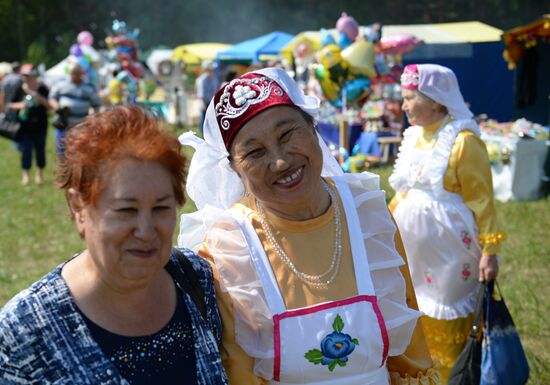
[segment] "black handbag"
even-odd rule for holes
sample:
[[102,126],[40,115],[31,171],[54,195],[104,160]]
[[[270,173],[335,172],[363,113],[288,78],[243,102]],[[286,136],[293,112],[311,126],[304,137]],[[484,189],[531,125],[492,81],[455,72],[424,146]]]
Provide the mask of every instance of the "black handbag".
[[480,384],[481,372],[482,350],[482,341],[478,338],[481,325],[481,316],[483,309],[486,288],[487,284],[485,282],[479,284],[477,296],[477,300],[476,309],[474,315],[474,320],[469,337],[464,348],[458,357],[453,367],[449,378],[448,385],[476,385]]
[[52,120],[52,125],[56,128],[60,130],[64,130],[68,128],[68,119],[69,111],[67,107],[63,107],[56,110],[54,116]]
[[2,136],[12,140],[17,140],[19,132],[21,128],[21,123],[18,118],[18,112],[15,110],[9,110],[4,113],[0,113],[0,136]]

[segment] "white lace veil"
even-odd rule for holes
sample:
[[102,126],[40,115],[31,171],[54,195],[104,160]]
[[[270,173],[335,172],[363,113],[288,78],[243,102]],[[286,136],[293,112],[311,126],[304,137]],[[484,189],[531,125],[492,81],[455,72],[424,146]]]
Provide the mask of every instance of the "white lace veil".
[[[191,161],[187,178],[187,193],[194,202],[199,210],[208,205],[221,209],[226,209],[241,198],[244,192],[244,187],[238,176],[230,166],[228,158],[229,154],[225,147],[215,114],[214,103],[212,100],[207,109],[205,122],[203,128],[204,140],[189,132],[183,134],[178,138],[182,144],[194,147],[196,151]],[[316,122],[320,103],[318,98],[314,96],[306,96],[291,77],[284,70],[277,68],[267,68],[254,72],[265,76],[277,82],[288,95],[296,106],[313,117]],[[323,163],[322,176],[340,175],[344,173],[318,133],[319,144],[323,154]]]

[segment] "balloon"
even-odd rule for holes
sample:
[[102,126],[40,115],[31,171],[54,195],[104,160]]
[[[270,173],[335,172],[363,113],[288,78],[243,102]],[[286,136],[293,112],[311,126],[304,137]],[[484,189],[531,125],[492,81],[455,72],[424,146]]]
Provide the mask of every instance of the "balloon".
[[340,88],[339,84],[331,80],[329,72],[320,64],[315,64],[313,67],[315,76],[319,82],[324,95],[333,105],[338,105],[340,102],[339,96],[340,94]]
[[311,49],[310,45],[307,41],[303,41],[298,44],[296,48],[295,53],[298,58],[302,59],[309,56],[311,53]]
[[331,45],[336,45],[336,42],[333,36],[330,32],[325,29],[321,29],[321,43],[322,47],[325,47]]
[[355,101],[356,99],[361,98],[367,95],[370,91],[370,85],[371,83],[369,79],[362,77],[358,77],[360,78],[353,79],[346,82],[342,88],[342,90],[346,92],[346,100],[351,103]]
[[94,40],[93,35],[88,31],[81,31],[77,36],[77,40],[80,45],[86,46],[90,46],[93,44]]
[[339,37],[338,46],[341,48],[339,49],[344,49],[351,45],[353,42],[353,41],[349,39],[349,38],[345,33],[341,32]]
[[126,24],[124,21],[114,20],[112,26],[112,30],[115,34],[116,35],[121,35],[126,33],[127,31]]
[[79,45],[77,44],[72,44],[69,50],[70,55],[72,55],[76,57],[81,57],[82,55],[82,51]]
[[366,41],[367,40],[374,43],[379,42],[382,36],[382,25],[379,23],[373,23],[365,28],[364,37],[365,35]]
[[384,36],[380,39],[380,46],[382,51],[389,54],[398,54],[402,55],[411,51],[419,45],[423,43],[423,41],[418,39],[414,36],[410,34],[406,33],[399,33],[401,34],[396,34]]
[[99,53],[91,46],[85,45],[84,45],[80,47],[80,48],[84,56],[88,58],[89,61],[94,62],[99,62],[101,58]]
[[359,26],[356,20],[352,16],[348,16],[344,11],[341,16],[336,23],[336,27],[337,31],[346,35],[348,39],[352,42],[357,38],[359,31]]
[[87,72],[89,70],[90,66],[90,62],[87,60],[82,56],[80,57],[78,57],[77,60],[78,63],[84,71],[85,72]]
[[[319,52],[319,58],[322,65],[328,70],[330,70],[336,67],[340,67],[344,70],[347,70],[347,64],[343,61],[339,47],[333,44],[325,47]],[[345,74],[343,73],[340,75],[344,76]]]
[[377,75],[375,68],[375,53],[373,44],[364,40],[358,40],[341,52],[341,55],[345,61],[349,64],[352,72],[372,78],[376,77]]

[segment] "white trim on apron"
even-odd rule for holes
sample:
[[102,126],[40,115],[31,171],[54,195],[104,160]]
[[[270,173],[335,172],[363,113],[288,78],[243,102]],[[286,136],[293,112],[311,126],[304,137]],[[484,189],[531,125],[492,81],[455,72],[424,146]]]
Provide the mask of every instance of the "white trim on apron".
[[[444,190],[443,181],[454,142],[459,132],[464,129],[473,129],[469,120],[449,123],[440,129],[435,147],[427,151],[414,148],[421,133],[420,127],[416,127],[407,135],[402,147],[403,152],[390,181],[393,187],[407,194],[406,198],[398,204],[394,212],[394,217],[398,225],[409,260],[412,281],[415,288],[419,309],[430,317],[441,319],[453,319],[466,316],[474,310],[475,302],[474,294],[477,280],[479,259],[481,251],[477,237],[478,233],[473,215],[460,195]],[[422,165],[421,170],[411,170],[413,164],[418,162]]]
[[[273,316],[274,326],[274,353],[273,382],[295,384],[299,383],[318,384],[337,381],[341,385],[368,384],[377,385],[388,384],[388,374],[385,364],[389,349],[389,340],[383,316],[378,305],[369,269],[365,246],[360,233],[350,230],[361,227],[351,192],[344,178],[333,177],[342,201],[347,220],[358,294],[352,297],[298,309],[287,310],[268,258],[252,225],[244,216],[234,215],[240,226],[250,247],[253,261],[260,277],[267,303]],[[320,349],[307,349],[325,341],[332,341],[331,338],[342,338],[341,344],[335,342],[334,346],[345,346],[350,353],[344,356],[323,356]],[[312,351],[320,356],[311,360],[305,356]],[[334,329],[333,333],[326,329],[332,322]],[[309,333],[312,340],[305,340],[303,335]],[[288,345],[292,345],[292,349],[284,349]],[[356,318],[360,324],[353,324]],[[376,323],[377,327],[367,328]],[[343,320],[340,313],[344,315]]]

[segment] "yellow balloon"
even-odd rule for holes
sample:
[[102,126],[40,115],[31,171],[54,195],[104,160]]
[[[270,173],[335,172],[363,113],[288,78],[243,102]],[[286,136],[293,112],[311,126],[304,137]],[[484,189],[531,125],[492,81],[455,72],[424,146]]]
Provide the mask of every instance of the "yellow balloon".
[[314,73],[319,82],[322,90],[326,98],[330,101],[334,100],[339,98],[340,88],[339,84],[331,80],[330,75],[324,66],[320,64],[315,64],[313,67]]
[[377,76],[375,68],[375,53],[373,44],[365,40],[358,40],[349,46],[341,52],[341,56],[350,67],[352,72],[356,74],[360,74],[372,78]]
[[336,45],[332,44],[328,45],[321,50],[319,54],[320,61],[324,68],[328,70],[333,67],[344,62],[341,55],[340,48]]

